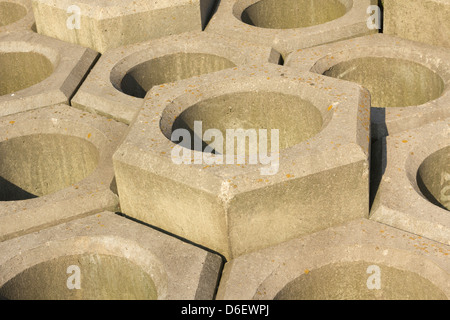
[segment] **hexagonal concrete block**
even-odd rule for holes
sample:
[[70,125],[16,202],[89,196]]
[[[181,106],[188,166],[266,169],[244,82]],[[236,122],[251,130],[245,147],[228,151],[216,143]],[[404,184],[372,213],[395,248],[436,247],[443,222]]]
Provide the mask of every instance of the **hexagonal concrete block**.
[[30,32],[20,32],[8,33],[0,35],[0,76],[2,80],[0,84],[0,116],[12,114],[43,107],[64,103],[68,104],[71,98],[99,54],[91,50]]
[[450,0],[429,0],[425,1],[417,0],[383,0],[384,12],[384,33],[398,36],[403,38],[438,46],[450,48],[450,15]]
[[205,26],[215,5],[215,0],[130,0],[32,0],[37,29],[39,33],[90,48],[102,53],[117,47],[190,31],[201,31]]
[[190,299],[206,300],[213,299],[221,268],[222,262],[221,257],[129,220],[110,212],[103,212],[97,215],[73,221],[8,241],[0,243],[0,297],[7,299],[34,300],[151,300],[179,300]]
[[301,0],[221,0],[217,11],[207,26],[206,31],[227,35],[265,45],[272,46],[284,56],[293,51],[300,48],[307,48],[341,40],[365,35],[378,32],[378,30],[369,29],[367,20],[371,18],[368,12],[369,6],[376,1],[368,0],[321,0],[317,1]]
[[436,120],[443,119],[450,116],[450,51],[424,44],[382,34],[377,34],[326,45],[294,52],[287,58],[286,65],[304,71],[309,71],[361,84],[370,91],[372,103],[372,135],[374,139],[379,139],[388,135],[411,129]]
[[217,296],[218,300],[366,300],[448,300],[450,296],[450,266],[448,262],[450,247],[365,219],[361,219],[269,248],[242,256],[226,263]]
[[375,200],[371,210],[371,219],[446,244],[450,244],[450,174],[450,117],[446,120],[432,123],[422,127],[406,131],[378,142],[374,146],[377,156],[372,162],[378,163],[378,169],[374,181],[374,189],[377,190]]
[[154,86],[221,70],[245,64],[257,64],[267,62],[279,63],[280,55],[270,47],[257,46],[253,44],[203,32],[191,32],[119,48],[108,52],[102,56],[71,102],[73,106],[110,117],[126,123],[130,123],[142,106],[145,94]]
[[[311,73],[299,73],[295,70],[271,64],[244,66],[153,88],[146,97],[143,109],[132,124],[129,134],[113,157],[119,194],[123,213],[216,251],[230,258],[357,218],[368,217],[368,164],[370,136],[369,131],[369,93],[359,86]],[[179,132],[194,133],[194,144],[187,138],[177,145]],[[214,153],[203,146],[213,140]],[[252,144],[245,144],[247,138],[252,139],[252,131],[256,137]],[[220,152],[226,136],[229,145]],[[235,152],[241,150],[244,141],[244,152]],[[200,121],[202,126],[200,131],[197,126]],[[196,138],[200,133],[204,140]]]
[[112,192],[114,175],[111,157],[128,127],[124,124],[86,113],[64,105],[52,106],[0,118],[0,241],[41,229],[45,227],[105,210],[118,210],[118,196]]
[[0,3],[0,34],[4,32],[9,32],[22,30],[26,30],[31,31],[35,26],[35,22],[33,13],[32,9],[31,0],[2,0]]

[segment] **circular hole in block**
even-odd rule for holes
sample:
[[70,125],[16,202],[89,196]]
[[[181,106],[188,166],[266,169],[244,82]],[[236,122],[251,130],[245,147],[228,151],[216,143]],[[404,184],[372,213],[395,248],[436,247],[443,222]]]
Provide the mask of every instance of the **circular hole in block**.
[[437,287],[432,282],[413,272],[399,269],[381,264],[373,264],[362,261],[355,262],[337,263],[324,266],[315,270],[309,271],[287,284],[275,297],[276,300],[403,300],[410,299],[414,300],[437,299],[446,299],[446,295]]
[[450,210],[450,146],[442,149],[434,153],[424,160],[418,170],[417,177],[417,182],[420,190],[427,199],[434,204],[445,209]]
[[27,15],[27,9],[23,6],[19,4],[10,2],[0,1],[0,27],[2,27],[13,23],[21,19]]
[[33,52],[2,52],[0,55],[0,96],[13,93],[32,86],[43,81],[53,73],[54,68],[52,63],[48,58],[41,54]]
[[214,72],[237,66],[227,59],[213,54],[195,53],[176,53],[170,54],[144,62],[130,69],[122,79],[120,83],[112,83],[116,88],[126,94],[132,96],[139,98],[144,98],[147,92],[154,86],[181,80],[200,75]]
[[335,65],[323,73],[327,76],[350,81],[355,82],[365,87],[370,91],[372,100],[372,106],[380,108],[393,107],[403,107],[420,105],[438,98],[444,93],[444,82],[440,76],[433,71],[422,65],[414,62],[400,59],[376,57],[364,57],[343,62]]
[[12,201],[25,200],[50,194],[76,183],[89,176],[98,165],[99,155],[97,148],[86,140],[76,137],[54,134],[38,134],[13,138],[0,143],[0,201]]
[[261,28],[280,29],[286,29],[303,28],[323,24],[341,17],[347,13],[347,7],[342,1],[336,0],[261,0],[248,7],[242,12],[241,19],[244,23]]
[[[182,112],[175,120],[170,133],[163,133],[170,139],[174,130],[183,129],[190,133],[192,139],[188,141],[179,141],[182,146],[192,150],[203,151],[207,145],[214,149],[213,153],[225,154],[238,153],[239,138],[234,139],[234,151],[228,150],[227,145],[233,135],[240,136],[239,129],[244,133],[246,144],[246,155],[258,153],[258,142],[261,137],[260,130],[265,130],[267,137],[267,151],[272,149],[272,129],[278,130],[279,142],[279,149],[288,148],[309,139],[319,133],[323,129],[324,120],[318,108],[311,103],[297,96],[274,92],[242,92],[222,95],[201,101]],[[211,129],[215,129],[223,138],[222,145],[220,140],[208,141],[203,141],[206,132]],[[195,122],[201,122],[202,138],[196,133],[201,131],[195,129]],[[250,143],[254,137],[254,143]],[[201,150],[197,147],[201,145]]]
[[157,300],[157,290],[152,277],[139,266],[123,257],[98,254],[84,254],[61,257],[35,265],[18,274],[3,285],[0,289],[0,296],[5,299],[18,300]]

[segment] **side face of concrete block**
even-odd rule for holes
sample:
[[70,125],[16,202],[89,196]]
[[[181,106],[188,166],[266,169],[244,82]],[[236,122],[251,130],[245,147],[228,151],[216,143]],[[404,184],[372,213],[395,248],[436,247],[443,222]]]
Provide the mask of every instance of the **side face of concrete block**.
[[192,32],[119,48],[108,52],[102,56],[71,102],[73,106],[110,117],[126,123],[130,123],[142,106],[145,95],[153,87],[176,81],[246,64],[258,64],[266,62],[278,63],[280,55],[271,48],[259,46],[253,44],[203,32]]
[[[114,164],[123,213],[132,217],[163,229],[214,250],[229,258],[353,219],[368,216],[368,158],[370,137],[369,100],[368,92],[354,84],[270,64],[256,66],[247,66],[153,88],[147,96],[143,109],[132,124],[128,136],[114,156]],[[260,155],[260,163],[251,162],[250,157],[259,147],[262,154],[264,145],[244,144],[245,161],[238,157],[236,148],[227,146],[229,130],[267,130],[267,155],[273,159],[272,164]],[[180,131],[195,132],[196,123],[202,123],[201,134],[205,136],[213,131],[224,136],[210,145],[222,158],[223,162],[209,162],[210,153],[204,148],[208,140],[191,142],[187,137],[179,146],[173,136]],[[271,135],[272,130],[279,130],[279,140]],[[278,142],[279,150],[273,148]]]
[[215,0],[207,0],[147,1],[143,0],[95,1],[79,0],[75,1],[67,0],[32,0],[37,29],[39,33],[62,40],[91,48],[101,53],[122,46],[190,31],[201,31],[209,16]]
[[384,33],[398,36],[403,38],[421,42],[436,46],[450,48],[450,40],[448,36],[450,33],[450,1],[446,0],[432,0],[428,1],[412,0],[383,0],[384,10]]
[[104,300],[156,300],[213,299],[223,259],[218,256],[188,244],[152,229],[136,223],[110,212],[101,212],[99,214],[67,223],[35,233],[0,243],[0,297],[7,299],[58,300]]
[[447,50],[382,34],[348,40],[313,48],[293,52],[286,60],[286,65],[304,71],[309,71],[344,80],[355,82],[367,88],[371,92],[372,115],[372,135],[375,140],[383,137],[420,126],[435,120],[444,119],[450,116],[450,55]]
[[34,17],[31,4],[31,0],[8,0],[0,2],[0,34],[3,33],[16,31],[25,30],[31,31],[34,26]]
[[105,210],[116,210],[119,198],[111,191],[114,175],[111,158],[126,130],[126,125],[104,118],[85,113],[65,105],[58,105],[0,118],[0,156],[2,160],[0,166],[0,241],[38,230],[59,223]]
[[448,300],[450,296],[450,282],[448,258],[450,247],[415,235],[368,220],[364,219],[354,221],[272,247],[242,256],[226,263],[217,296],[217,300],[266,300],[270,299],[287,300],[418,300]]
[[450,122],[447,120],[431,123],[425,126],[398,134],[378,142],[375,147],[381,155],[382,174],[374,203],[371,210],[371,219],[445,244],[450,244],[449,192],[450,134]]
[[8,115],[34,109],[65,103],[67,104],[95,60],[98,54],[94,51],[30,32],[24,31],[0,35],[0,77],[3,79],[0,86],[0,116]]
[[367,0],[356,1],[346,0],[325,0],[321,1],[291,0],[222,0],[216,12],[207,27],[205,31],[222,34],[265,45],[272,46],[284,56],[297,49],[311,47],[350,38],[376,33],[377,30],[368,29],[367,22],[369,18],[367,11],[373,1]]

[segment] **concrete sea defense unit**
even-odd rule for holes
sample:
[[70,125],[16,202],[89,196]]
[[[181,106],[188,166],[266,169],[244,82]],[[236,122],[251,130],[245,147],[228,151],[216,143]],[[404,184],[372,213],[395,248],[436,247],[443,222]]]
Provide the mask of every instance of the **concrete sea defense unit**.
[[[84,300],[123,299],[153,300],[174,299],[180,300],[189,299],[212,299],[215,291],[222,263],[221,257],[139,224],[120,217],[110,212],[102,212],[96,215],[63,224],[35,233],[0,243],[0,298],[13,299],[50,300],[80,299]],[[80,289],[74,290],[77,284]],[[78,271],[80,279],[76,279]]]
[[246,64],[258,64],[266,62],[278,63],[281,55],[269,47],[264,47],[245,42],[203,32],[190,32],[128,46],[109,51],[102,56],[75,96],[72,100],[72,105],[79,108],[104,115],[127,123],[131,122],[142,106],[145,95],[153,86],[162,85],[167,83]]
[[9,32],[14,31],[25,30],[32,31],[35,22],[31,4],[31,0],[2,0],[0,3],[0,34],[4,32]]
[[205,31],[227,35],[265,45],[272,46],[284,56],[293,51],[300,48],[306,48],[350,38],[361,36],[377,32],[368,28],[367,23],[368,16],[367,11],[368,7],[373,4],[371,0],[318,0],[314,1],[306,0],[221,0],[217,13],[213,16]]
[[93,50],[74,45],[68,44],[58,40],[36,34],[30,31],[17,32],[0,34],[0,79],[0,116],[12,114],[63,103],[67,104],[98,55]]
[[263,250],[245,255],[226,263],[217,296],[218,300],[265,300],[269,299],[290,300],[322,300],[326,299],[339,300],[385,300],[389,299],[436,300],[448,300],[450,296],[450,282],[448,256],[450,252],[450,247],[412,234],[371,221],[364,219],[357,220]]
[[435,120],[443,119],[450,116],[450,52],[445,49],[381,34],[377,34],[293,52],[286,60],[287,66],[361,84],[371,92],[372,117],[372,138],[377,139],[409,129],[414,128]]
[[0,118],[0,201],[0,241],[104,210],[118,210],[118,196],[111,191],[114,175],[111,157],[126,130],[126,125],[104,118],[83,112],[65,105],[58,105]]
[[[271,64],[246,66],[154,88],[148,93],[143,109],[131,126],[128,136],[113,157],[122,213],[219,252],[228,259],[356,218],[368,217],[369,133],[369,93],[359,86],[311,73],[304,73]],[[279,129],[279,168],[272,173],[262,175],[263,170],[273,169],[270,164],[239,164],[234,152],[227,149],[227,163],[210,165],[188,158],[188,164],[177,164],[172,151],[178,145],[170,140],[175,130],[184,129],[192,131],[196,121],[202,121],[204,133],[213,127],[223,133],[228,129]],[[191,154],[195,159],[205,157],[204,149],[195,149]],[[247,148],[247,156],[254,151]]]
[[371,213],[371,219],[424,237],[450,245],[450,217],[449,213],[450,207],[450,121],[448,117],[445,121],[435,122],[422,127],[406,131],[389,137],[374,144],[379,158],[375,160],[381,164],[372,183],[379,184]]
[[163,0],[159,1],[137,0],[32,0],[37,29],[39,33],[65,41],[91,48],[101,53],[111,49],[126,45],[189,31],[201,31],[207,22],[213,8],[215,0]]

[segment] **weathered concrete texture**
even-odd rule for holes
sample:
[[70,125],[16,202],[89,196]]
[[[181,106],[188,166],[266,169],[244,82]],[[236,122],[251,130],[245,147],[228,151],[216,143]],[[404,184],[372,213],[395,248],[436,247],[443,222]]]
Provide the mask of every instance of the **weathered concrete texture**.
[[384,12],[384,33],[398,36],[404,38],[429,44],[439,46],[450,48],[450,0],[383,0]]
[[411,300],[441,299],[446,300],[450,298],[450,266],[448,262],[450,247],[365,219],[361,219],[339,226],[240,257],[229,262],[225,266],[217,296],[218,300],[265,300],[269,299],[292,300]]
[[217,11],[207,26],[206,31],[222,34],[257,43],[272,46],[284,56],[293,51],[300,48],[307,48],[341,40],[365,35],[378,32],[367,27],[367,20],[370,16],[366,12],[373,1],[369,0],[352,1],[348,0],[221,0]]
[[65,105],[52,106],[0,118],[0,242],[4,240],[72,219],[105,210],[116,210],[118,205],[118,197],[110,190],[116,188],[113,181],[114,175],[111,157],[128,127],[124,124],[86,113]]
[[[32,0],[37,29],[39,33],[73,43],[79,44],[93,49],[101,53],[117,47],[190,31],[201,31],[207,23],[216,0],[164,0],[160,1],[152,0],[98,0],[94,1],[88,0]],[[80,23],[77,27],[75,18],[78,13]]]
[[278,63],[281,55],[269,47],[264,47],[245,42],[203,32],[191,32],[123,47],[109,51],[101,57],[96,65],[71,102],[73,106],[110,117],[126,123],[130,123],[142,106],[145,95],[153,86],[159,85],[225,69],[245,64],[258,64],[266,62]]
[[[113,157],[122,210],[125,214],[212,249],[230,258],[353,219],[368,216],[368,160],[370,136],[369,131],[369,93],[360,86],[311,73],[300,73],[295,70],[267,63],[259,66],[244,66],[152,88],[146,97],[143,109],[132,124],[128,136]],[[278,129],[280,152],[268,152],[275,161],[279,154],[279,167],[276,169],[276,161],[264,163],[260,156],[257,164],[250,164],[248,146],[245,164],[239,164],[235,151],[227,148],[225,164],[209,164],[201,159],[209,155],[201,146],[187,156],[187,164],[176,165],[174,161],[189,147],[178,147],[170,138],[177,129],[193,130],[195,121],[202,121],[203,133],[208,129],[218,129],[225,139],[227,129],[259,130],[268,129],[268,151],[272,142],[270,129]],[[220,139],[213,144],[218,151]],[[202,164],[195,164],[197,156]],[[252,148],[253,155],[258,151]]]
[[378,142],[374,145],[376,157],[373,162],[378,168],[374,181],[373,189],[377,191],[374,203],[371,212],[371,219],[450,245],[450,192],[450,121],[448,117],[446,121],[438,121],[416,129],[406,131]]
[[26,31],[0,34],[0,76],[2,80],[0,84],[0,116],[17,113],[33,109],[65,103],[67,104],[95,60],[98,54],[92,50]]
[[361,84],[370,91],[372,108],[372,137],[377,139],[406,130],[411,129],[436,120],[443,119],[450,116],[450,52],[444,49],[383,34],[377,34],[294,52],[286,59],[286,65],[304,71],[309,71]]
[[35,22],[31,4],[31,0],[2,0],[0,3],[0,34],[4,32],[9,32],[22,30],[26,30],[31,31],[34,27]]
[[[63,224],[28,235],[0,243],[0,296],[7,299],[36,300],[46,299],[69,300],[129,300],[157,300],[188,299],[206,300],[214,297],[222,262],[221,257],[129,220],[110,212],[103,212],[96,215]],[[79,268],[80,282],[80,289],[74,289],[77,273],[75,268]]]

